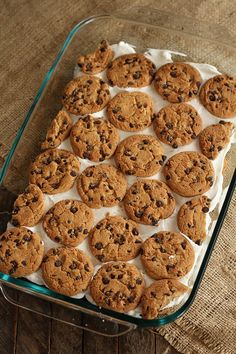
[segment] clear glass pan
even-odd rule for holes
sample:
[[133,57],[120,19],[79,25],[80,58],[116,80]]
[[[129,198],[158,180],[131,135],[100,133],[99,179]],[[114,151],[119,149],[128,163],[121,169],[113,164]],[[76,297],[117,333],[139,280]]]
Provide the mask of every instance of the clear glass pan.
[[[186,61],[211,64],[215,66],[222,72],[226,72],[231,75],[236,75],[236,57],[235,40],[226,35],[228,41],[222,42],[222,34],[226,30],[222,28],[210,28],[208,24],[187,18],[177,19],[173,15],[137,6],[130,14],[105,15],[95,16],[81,21],[72,29],[45,78],[19,130],[0,174],[0,231],[4,231],[10,215],[15,196],[24,190],[28,182],[28,174],[30,163],[35,156],[40,152],[40,144],[43,140],[50,122],[49,117],[53,117],[61,107],[61,98],[64,87],[73,77],[74,66],[79,53],[87,53],[93,50],[99,41],[105,38],[111,43],[116,43],[122,40],[135,45],[138,51],[142,51],[147,48],[158,48],[187,53]],[[225,216],[236,184],[235,161],[235,147],[227,154],[228,166],[226,171],[225,184],[229,186],[224,202],[220,211],[215,217],[217,222],[190,295],[187,301],[169,314],[154,320],[146,320],[95,307],[85,299],[79,300],[60,295],[42,286],[36,285],[26,280],[13,278],[0,272],[0,280],[5,297],[14,302],[7,292],[9,286],[68,308],[102,318],[108,322],[118,323],[122,330],[116,328],[114,333],[103,331],[105,335],[118,335],[137,326],[144,327],[158,327],[174,321],[179,317],[189,308],[195,297]]]

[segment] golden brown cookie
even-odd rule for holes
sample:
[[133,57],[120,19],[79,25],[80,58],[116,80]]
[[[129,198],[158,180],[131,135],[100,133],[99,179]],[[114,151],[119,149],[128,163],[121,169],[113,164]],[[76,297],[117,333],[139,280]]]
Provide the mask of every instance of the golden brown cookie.
[[146,288],[144,292],[141,300],[142,310],[142,317],[149,320],[154,319],[158,316],[161,310],[172,301],[176,298],[182,295],[190,289],[187,286],[183,284],[176,279],[162,279],[154,282],[147,288]]
[[102,80],[95,76],[91,76],[83,75],[69,82],[64,91],[62,102],[66,110],[73,114],[78,115],[84,115],[100,111],[105,107],[108,102],[110,98],[109,86]]
[[148,180],[139,180],[132,185],[127,192],[124,199],[124,206],[127,213],[130,218],[135,221],[139,223],[153,225],[157,225],[159,220],[168,218],[173,212],[175,207],[175,200],[170,190],[166,184],[160,181],[156,180],[146,179]]
[[96,74],[102,72],[108,65],[111,61],[114,55],[112,49],[109,44],[107,40],[102,40],[100,44],[97,49],[93,52],[84,56],[80,56],[77,61],[78,65],[84,73],[89,74]]
[[117,129],[109,122],[100,118],[94,118],[91,116],[87,116],[79,119],[72,128],[70,135],[70,141],[75,154],[84,159],[88,159],[95,162],[102,161],[111,157],[115,151],[116,148],[119,141],[119,135]]
[[182,196],[186,197],[190,197],[199,195],[204,193],[210,189],[214,182],[215,175],[213,165],[202,153],[192,152],[183,152],[173,155],[167,162],[164,167],[163,172],[166,179],[167,184],[173,191]]
[[217,75],[210,79],[205,82],[201,89],[200,94],[200,98],[201,102],[208,111],[214,115],[218,117],[225,118],[231,118],[236,116],[236,78],[231,77],[227,75]]
[[28,229],[23,227],[18,227],[14,228],[11,228],[5,232],[0,236],[0,272],[8,274],[14,277],[23,277],[31,274],[38,270],[41,264],[43,257],[44,250],[44,246],[39,234],[35,233]]
[[209,211],[210,204],[210,200],[205,196],[201,196],[201,197],[188,201],[184,204],[183,204],[179,210],[177,218],[177,222],[179,230],[186,235],[193,241],[197,244],[200,245],[206,236],[206,215]]
[[66,111],[60,110],[56,116],[52,121],[50,126],[47,132],[45,141],[41,144],[41,149],[44,150],[57,147],[69,136],[70,130],[73,124],[72,119]]
[[107,106],[107,112],[110,122],[114,124],[118,128],[125,131],[132,131],[134,132],[142,130],[151,125],[153,118],[153,103],[151,97],[145,93],[141,92],[120,92],[110,100]]
[[234,126],[232,123],[223,121],[219,121],[220,124],[211,125],[207,127],[200,133],[199,138],[199,145],[202,152],[206,157],[213,160],[217,158],[220,151],[224,149],[230,141],[230,137],[231,137]]
[[202,130],[202,122],[201,118],[198,113],[194,107],[188,104],[184,103],[178,104],[172,104],[165,107],[160,110],[156,116],[154,123],[154,130],[158,138],[163,142],[170,145],[174,148],[178,148],[180,146],[191,143],[193,139],[195,139]]
[[164,99],[172,103],[186,102],[196,97],[198,93],[201,82],[201,78],[200,74],[196,68],[186,63],[182,63],[176,62],[174,63],[169,63],[162,66],[158,69],[155,75],[154,84],[156,90],[162,97]]
[[76,246],[82,242],[83,242],[92,227],[93,221],[93,215],[92,211],[88,206],[81,202],[77,200],[62,200],[58,202],[50,209],[48,211],[43,219],[43,227],[48,236],[54,241],[58,242],[66,246]]
[[134,221],[124,218],[120,216],[109,216],[100,221],[91,231],[89,237],[90,250],[97,259],[102,262],[115,261],[127,261],[137,257],[138,254],[141,247],[142,241],[138,230],[137,225]]
[[155,234],[150,237],[143,243],[141,251],[141,260],[146,271],[148,275],[155,279],[160,280],[158,279],[178,278],[182,277],[190,271],[194,263],[194,259],[195,257],[193,248],[189,241],[183,236],[179,233],[173,232],[162,231]]
[[122,262],[111,262],[103,265],[96,273],[90,285],[90,294],[97,305],[106,308],[119,312],[127,312],[136,308],[141,298],[145,285],[143,277],[135,265]]
[[40,188],[33,184],[30,184],[26,189],[24,193],[20,194],[15,201],[13,206],[11,223],[15,226],[33,226],[37,224],[43,216],[45,208],[44,196]]
[[81,292],[86,290],[93,274],[94,268],[92,263],[88,255],[81,251],[75,248],[60,247],[51,249],[47,252],[43,259],[42,268],[42,276],[44,281],[49,288],[61,294],[69,296],[73,296]]
[[138,176],[143,177],[151,176],[155,174],[160,170],[163,165],[166,158],[163,154],[164,153],[163,149],[158,140],[150,135],[132,135],[122,141],[118,146],[115,153],[115,158],[117,165],[121,170],[125,174]]
[[75,155],[68,151],[60,149],[51,149],[44,152],[37,156],[31,166],[30,175],[29,179],[31,184],[36,184],[44,193],[51,194],[55,194],[67,191],[72,187],[76,178],[79,173],[80,164],[78,160]]
[[109,65],[107,71],[107,76],[109,85],[113,86],[117,86],[122,88],[129,87],[134,87],[134,88],[147,86],[151,84],[156,68],[153,62],[147,58],[142,54],[135,53],[133,54],[126,54],[119,57],[112,61]]
[[77,186],[78,192],[82,199],[86,204],[92,208],[110,207],[118,204],[123,198],[126,192],[127,182],[124,176],[121,172],[111,165],[107,164],[101,164],[96,166],[92,166],[85,169],[79,177],[77,181]]

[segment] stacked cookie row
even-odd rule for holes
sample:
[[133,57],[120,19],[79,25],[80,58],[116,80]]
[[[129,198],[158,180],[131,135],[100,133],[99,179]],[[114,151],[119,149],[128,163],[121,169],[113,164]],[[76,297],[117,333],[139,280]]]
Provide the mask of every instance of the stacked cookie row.
[[[158,221],[169,217],[175,209],[175,199],[173,192],[186,197],[198,196],[208,191],[214,182],[214,170],[211,162],[228,143],[232,132],[233,125],[224,121],[203,130],[201,118],[196,110],[185,102],[197,96],[201,85],[201,77],[196,69],[185,63],[173,63],[164,65],[156,71],[155,65],[142,54],[124,55],[112,61],[113,53],[107,42],[103,41],[95,52],[78,60],[78,64],[86,75],[80,76],[68,84],[63,95],[63,105],[69,113],[83,116],[73,125],[72,119],[66,111],[60,111],[53,121],[42,146],[43,151],[32,164],[30,174],[30,184],[26,192],[16,200],[13,212],[12,223],[15,227],[1,236],[0,268],[3,272],[16,276],[24,276],[36,271],[42,262],[43,279],[50,289],[71,296],[85,290],[90,283],[90,292],[96,303],[100,306],[124,312],[134,309],[141,300],[144,318],[155,318],[161,308],[189,289],[177,280],[189,272],[194,262],[194,250],[187,238],[176,232],[158,232],[143,242],[137,224],[158,226]],[[200,99],[207,109],[216,115],[225,118],[235,115],[234,79],[221,74],[210,80],[201,87]],[[205,223],[210,201],[206,196],[201,196],[185,203],[179,210],[177,218],[179,230],[199,245],[206,236]],[[199,135],[199,142],[202,152],[182,152],[171,157],[167,162],[162,145],[151,135],[133,135],[119,142],[118,129],[130,132],[137,132],[152,125],[159,140],[175,149],[189,143]],[[121,87],[144,87],[154,81],[156,92],[172,104],[155,113],[151,97],[143,92],[121,92],[110,99],[109,85]],[[67,191],[75,184],[82,200],[63,200],[57,203],[45,214],[43,194],[55,194]],[[42,219],[43,228],[49,237],[64,246],[48,251],[43,260],[43,246],[38,235],[20,226],[33,226]],[[109,216],[101,220],[93,227],[93,208],[111,207],[117,205],[124,207],[129,219],[118,216]],[[76,248],[88,235],[91,253],[103,264],[92,279],[94,268],[89,256]],[[166,183],[153,179],[138,180],[127,190],[126,175],[145,177],[152,176],[162,169]],[[139,256],[146,272],[155,282],[146,289],[143,276],[136,266],[125,262]],[[110,164],[98,164],[88,167],[80,173],[80,163],[76,156],[98,163],[115,156],[116,167]],[[56,148],[69,136],[74,153]],[[108,120],[93,117],[89,114],[102,110],[106,105]],[[107,68],[108,85],[104,81],[93,75]]]

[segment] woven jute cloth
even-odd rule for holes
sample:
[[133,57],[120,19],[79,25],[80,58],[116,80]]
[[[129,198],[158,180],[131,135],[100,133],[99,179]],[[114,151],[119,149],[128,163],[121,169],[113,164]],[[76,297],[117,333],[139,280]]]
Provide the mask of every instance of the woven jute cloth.
[[[0,49],[1,53],[0,68],[0,83],[1,87],[0,104],[0,164],[2,164],[37,90],[42,80],[71,28],[82,18],[99,13],[111,13],[124,10],[132,11],[133,6],[140,5],[150,8],[156,8],[178,14],[204,20],[227,27],[231,35],[236,35],[236,1],[222,0],[175,0],[143,1],[127,0],[103,1],[63,0],[59,1],[49,0],[36,1],[32,0],[2,0],[0,7]],[[162,328],[158,331],[179,351],[183,353],[196,354],[220,353],[235,354],[236,350],[236,241],[235,233],[236,227],[235,213],[236,205],[236,196],[234,196],[201,286],[194,303],[188,312],[183,317],[172,324]]]

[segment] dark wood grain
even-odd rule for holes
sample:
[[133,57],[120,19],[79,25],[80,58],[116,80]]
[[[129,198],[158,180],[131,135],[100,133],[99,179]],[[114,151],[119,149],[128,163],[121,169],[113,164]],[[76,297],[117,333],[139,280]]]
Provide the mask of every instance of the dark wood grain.
[[[48,354],[50,345],[51,324],[51,320],[45,317],[36,314],[26,310],[20,309],[19,308],[18,323],[16,342],[16,354]],[[44,311],[50,314],[50,304],[42,300],[33,297],[26,294],[20,294],[19,297],[19,302],[23,305],[28,306],[30,303],[30,306],[38,311]]]
[[[58,322],[16,307],[8,303],[0,294],[0,354],[101,354],[179,354],[176,350],[168,344],[166,340],[160,336],[143,329],[138,329],[119,337],[106,337]],[[85,325],[91,329],[101,331],[108,327],[110,333],[114,333],[119,331],[118,325],[99,321],[95,318],[89,315],[83,315],[79,312],[72,313],[71,311],[56,305],[51,305],[44,301],[25,294],[18,295],[17,291],[10,289],[8,291],[12,298],[19,301],[22,305],[29,305],[38,311],[43,311],[68,321],[72,321],[78,324]]]
[[119,337],[119,353],[132,354],[140,354],[138,353],[147,354],[155,354],[155,334],[154,334],[147,330],[141,329],[137,329],[123,336]]
[[[70,326],[65,324],[58,321],[52,320],[51,331],[51,336],[50,353],[54,354],[82,354],[83,336],[83,331],[77,327]],[[57,317],[66,321],[70,321],[76,324],[81,324],[81,316],[80,312],[75,312],[70,310],[53,304],[52,308],[52,312],[53,316]]]
[[[17,307],[6,302],[6,300],[2,297],[4,296],[0,296],[0,354],[8,354],[13,353],[15,352],[15,348],[17,329],[18,309]],[[9,288],[9,294],[15,299],[17,299],[17,295],[16,292],[10,290]]]

